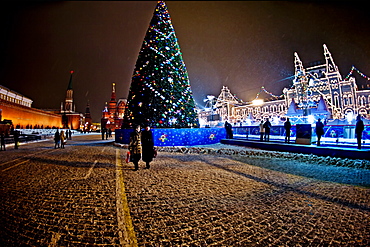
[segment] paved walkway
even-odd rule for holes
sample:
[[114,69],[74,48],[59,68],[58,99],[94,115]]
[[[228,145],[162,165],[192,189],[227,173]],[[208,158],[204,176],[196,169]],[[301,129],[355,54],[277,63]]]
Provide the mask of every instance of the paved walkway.
[[124,168],[126,190],[139,246],[315,246],[368,246],[370,242],[370,188],[355,186],[343,183],[344,177],[358,177],[353,183],[361,183],[370,186],[370,171],[321,166],[280,159],[237,157],[229,155],[211,155],[168,153],[159,153],[150,170],[141,169],[137,172],[132,171],[132,165],[128,164]]
[[[370,170],[331,166],[269,156],[258,156],[234,155],[216,151],[232,147],[240,152],[248,148],[220,144],[207,146],[213,153],[192,153],[185,148],[186,153],[180,153],[173,149],[159,149],[158,156],[151,164],[151,169],[143,169],[146,165],[140,161],[140,169],[134,172],[132,163],[123,162],[127,149],[114,146],[111,140],[101,140],[99,135],[75,136],[63,149],[55,149],[52,140],[21,145],[19,150],[10,149],[0,154],[0,246],[370,246]],[[193,149],[201,151],[201,147]]]

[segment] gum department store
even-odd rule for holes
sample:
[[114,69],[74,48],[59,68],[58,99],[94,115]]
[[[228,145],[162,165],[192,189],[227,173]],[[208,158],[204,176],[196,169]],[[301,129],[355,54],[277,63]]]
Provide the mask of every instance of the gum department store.
[[[270,118],[275,125],[282,125],[288,116],[293,124],[302,123],[312,123],[320,118],[332,125],[350,124],[354,124],[357,115],[362,115],[365,124],[368,124],[370,119],[370,90],[359,90],[354,77],[350,75],[343,79],[325,43],[322,48],[324,48],[325,63],[304,69],[302,62],[297,53],[294,53],[294,58],[295,72],[292,87],[283,89],[283,99],[265,102],[261,101],[258,105],[254,102],[243,102],[230,93],[230,90],[224,86],[219,96],[215,98],[215,102],[212,107],[214,115],[218,119],[222,121],[228,121],[233,124],[248,125]],[[211,110],[208,108],[199,112],[201,122],[206,122],[210,120]]]

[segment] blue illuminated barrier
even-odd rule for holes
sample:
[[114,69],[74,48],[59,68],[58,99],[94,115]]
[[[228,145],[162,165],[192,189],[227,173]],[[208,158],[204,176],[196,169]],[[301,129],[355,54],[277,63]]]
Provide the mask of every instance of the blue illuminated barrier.
[[[226,139],[226,132],[224,128],[194,128],[172,129],[151,129],[153,133],[154,143],[155,146],[190,146],[212,144],[219,143],[221,139]],[[122,144],[128,144],[129,142],[130,133],[134,130],[131,129],[115,129],[115,142]]]
[[[355,138],[355,125],[325,125],[324,128],[324,133],[323,137],[340,138],[350,139],[351,138]],[[248,135],[259,135],[259,126],[244,126],[240,127],[236,125],[233,129],[233,134],[243,135],[247,136]],[[270,136],[285,136],[285,130],[283,126],[272,126]],[[370,125],[365,125],[365,128],[363,132],[362,139],[365,140],[370,140]],[[294,124],[291,129],[291,137],[296,137],[296,127]],[[312,127],[312,136],[316,136],[315,127]]]

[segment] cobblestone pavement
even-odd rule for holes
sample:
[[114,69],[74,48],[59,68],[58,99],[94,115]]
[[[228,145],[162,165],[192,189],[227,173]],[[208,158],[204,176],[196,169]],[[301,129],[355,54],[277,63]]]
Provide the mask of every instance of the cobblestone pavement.
[[[99,134],[75,137],[64,149],[54,149],[51,141],[23,145],[18,149],[0,153],[0,221],[1,246],[121,246],[125,243],[121,234],[122,214],[125,208],[123,201],[127,200],[135,238],[134,246],[213,246],[370,246],[370,171],[343,167],[335,167],[260,157],[252,158],[229,155],[213,155],[160,152],[148,171],[141,162],[139,171],[133,171],[133,165],[124,163],[125,149],[99,140]],[[119,179],[122,179],[125,193],[121,194]]]

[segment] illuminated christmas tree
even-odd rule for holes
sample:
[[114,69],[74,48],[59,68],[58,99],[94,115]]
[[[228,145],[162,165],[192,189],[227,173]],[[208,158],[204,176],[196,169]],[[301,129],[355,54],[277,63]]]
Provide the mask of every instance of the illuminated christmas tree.
[[186,67],[184,62],[167,7],[163,1],[159,1],[156,7],[140,51],[133,74],[124,118],[123,128],[131,127],[132,124],[138,124],[143,125],[148,124],[153,127],[165,128],[172,127],[186,128],[193,127],[199,127],[198,117],[196,111]]

